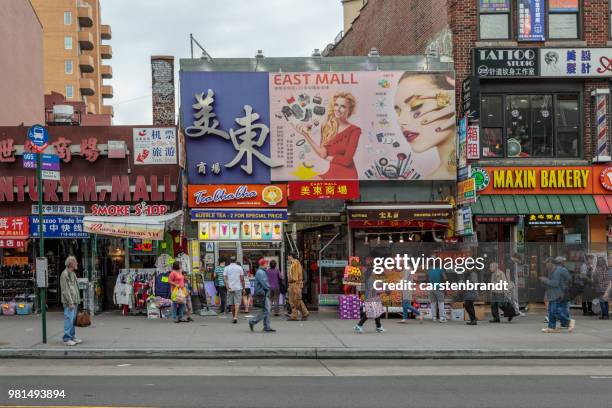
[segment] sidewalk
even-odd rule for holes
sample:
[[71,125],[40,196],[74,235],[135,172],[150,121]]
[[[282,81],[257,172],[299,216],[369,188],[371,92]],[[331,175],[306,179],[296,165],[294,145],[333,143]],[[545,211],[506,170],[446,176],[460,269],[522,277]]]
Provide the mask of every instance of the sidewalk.
[[42,344],[40,317],[36,315],[26,316],[0,316],[0,357],[8,358],[27,357],[50,358],[270,358],[612,358],[612,321],[602,321],[594,317],[575,317],[578,323],[574,333],[543,334],[539,330],[545,326],[543,312],[532,313],[512,323],[491,324],[484,320],[474,327],[460,322],[437,323],[412,321],[406,325],[395,324],[399,319],[382,320],[387,332],[382,334],[374,333],[374,321],[366,322],[363,336],[352,332],[355,321],[338,320],[335,310],[312,313],[308,322],[289,322],[280,317],[273,318],[272,325],[278,332],[271,334],[261,333],[261,325],[251,334],[244,313],[236,325],[232,324],[230,318],[194,316],[196,322],[176,324],[169,320],[148,320],[143,316],[121,316],[117,311],[94,316],[92,328],[77,328],[77,336],[85,341],[75,348],[62,345],[63,317],[61,313],[49,313],[47,317],[48,344]]

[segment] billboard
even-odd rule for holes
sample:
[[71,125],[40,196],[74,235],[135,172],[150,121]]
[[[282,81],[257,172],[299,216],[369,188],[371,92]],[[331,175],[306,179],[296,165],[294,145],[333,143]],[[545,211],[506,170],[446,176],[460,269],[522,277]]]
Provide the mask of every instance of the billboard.
[[181,72],[182,113],[187,145],[187,164],[191,184],[237,184],[241,183],[266,184],[272,181],[348,180],[456,180],[456,157],[454,73],[450,72],[404,71],[312,72],[281,73],[225,72]]

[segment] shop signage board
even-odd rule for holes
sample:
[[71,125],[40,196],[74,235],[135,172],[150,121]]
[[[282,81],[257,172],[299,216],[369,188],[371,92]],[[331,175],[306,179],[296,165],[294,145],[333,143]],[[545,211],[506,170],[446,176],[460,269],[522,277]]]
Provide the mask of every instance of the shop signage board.
[[518,217],[516,216],[505,216],[507,217],[501,216],[476,216],[475,221],[479,223],[517,223],[518,221]]
[[457,210],[457,215],[456,236],[469,236],[473,235],[473,229],[472,214],[471,207],[467,207],[465,208],[461,208]]
[[370,209],[368,210],[349,210],[349,221],[392,221],[412,219],[426,219],[449,218],[453,215],[451,209],[410,209],[384,210]]
[[[83,217],[71,216],[44,216],[43,227],[44,238],[87,238],[90,236],[84,230],[83,221]],[[30,227],[30,235],[34,238],[39,238],[39,220],[38,216],[31,216],[29,221]]]
[[0,248],[19,248],[17,249],[26,248],[27,246],[27,240],[23,239],[15,239],[7,238],[9,239],[1,238],[0,239]]
[[265,241],[275,241],[282,240],[282,222],[269,222],[265,221],[259,222],[249,222],[239,221],[225,222],[206,221],[202,222],[198,222],[198,237],[200,241],[233,241],[242,240]]
[[280,208],[287,207],[287,184],[266,185],[236,184],[238,185],[188,185],[188,192],[189,208],[195,208],[202,207],[206,208],[217,207],[248,208],[258,208],[273,207]]
[[462,181],[468,179],[471,175],[471,166],[469,165],[465,167],[459,167],[458,170],[458,174],[457,179],[458,181]]
[[191,221],[228,221],[232,220],[241,221],[287,221],[287,210],[273,209],[275,210],[258,210],[224,209],[213,210],[199,209],[191,209]]
[[176,128],[134,128],[133,133],[134,155],[134,165],[173,165],[177,164],[178,156],[176,133]]
[[335,268],[342,267],[342,268],[348,265],[348,261],[346,260],[324,259],[320,259],[317,263],[320,268]]
[[612,167],[605,167],[601,172],[599,178],[601,186],[606,190],[611,191],[612,191]]
[[[85,215],[85,206],[69,205],[43,205],[43,215]],[[34,204],[36,205],[32,205],[32,214],[37,215],[39,214],[38,205]]]
[[538,77],[540,67],[539,50],[536,48],[476,48],[474,51],[474,74],[480,78],[505,78],[528,77]]
[[445,229],[449,227],[447,223],[422,219],[408,219],[386,220],[365,220],[357,219],[348,221],[350,228],[406,228],[429,229]]
[[29,218],[26,216],[21,216],[17,217],[13,216],[7,217],[0,217],[0,238],[27,239],[29,236]]
[[[454,112],[455,107],[454,72],[439,72],[430,74],[440,77],[435,83],[448,83],[448,86],[427,85],[423,91],[437,96],[403,108],[409,123],[399,120],[396,110],[396,97],[405,101],[419,81],[420,74],[403,71],[342,72],[305,72],[283,73],[241,72],[181,72],[182,105],[193,109],[183,109],[186,139],[187,167],[190,181],[194,184],[233,184],[240,183],[269,184],[271,180],[280,181],[345,180],[424,180],[437,179],[454,180],[455,170],[442,172],[451,157],[440,157],[436,147],[424,146],[430,138],[439,134],[435,123],[420,124],[434,110],[444,109],[451,116],[443,143],[455,145]],[[328,116],[338,97],[355,107],[350,113],[348,128],[338,134]],[[333,161],[319,157],[312,146],[323,145],[332,152]]]
[[457,149],[458,163],[458,167],[467,167],[467,123],[468,121],[467,116],[460,118],[458,128]]
[[526,217],[526,222],[528,226],[559,226],[563,225],[562,218],[561,214],[531,214]]
[[124,159],[126,155],[127,147],[125,141],[121,140],[110,140],[107,142],[108,150],[108,159]]
[[592,194],[594,190],[595,179],[599,174],[599,168],[586,166],[564,166],[562,167],[485,167],[479,168],[483,178],[488,175],[489,181],[487,185],[478,194]]
[[545,9],[545,0],[518,0],[518,41],[545,41],[546,37],[545,22],[546,22]]
[[612,48],[543,48],[539,50],[541,63],[541,77],[562,77],[566,78],[571,77],[612,77]]
[[137,238],[155,240],[163,240],[164,236],[164,225],[136,224],[129,224],[118,222],[109,222],[83,221],[83,228],[85,232],[94,234],[105,235],[128,238]]
[[479,136],[480,127],[477,125],[470,125],[467,129],[467,160],[475,160],[480,159],[480,134]]
[[480,106],[481,102],[480,89],[480,79],[476,76],[470,76],[462,82],[462,96],[461,98],[462,114],[467,115],[470,120],[476,120],[480,118]]
[[462,205],[470,204],[476,202],[476,193],[475,182],[474,178],[470,178],[463,181],[458,182],[457,187],[457,196],[458,194],[457,204]]
[[479,192],[487,188],[488,184],[489,186],[490,179],[489,175],[486,169],[480,167],[476,167],[472,166],[471,171],[471,176],[474,178],[476,191]]
[[169,206],[161,204],[147,204],[146,202],[142,202],[135,205],[117,205],[93,204],[90,209],[91,216],[128,216],[132,215],[139,216],[158,216],[166,214],[169,212]]
[[359,181],[355,180],[346,180],[344,181],[326,181],[288,182],[288,191],[289,199],[294,201],[297,200],[336,199],[341,199],[348,200],[360,198],[359,187]]
[[480,10],[482,12],[505,12],[510,11],[510,0],[479,0]]

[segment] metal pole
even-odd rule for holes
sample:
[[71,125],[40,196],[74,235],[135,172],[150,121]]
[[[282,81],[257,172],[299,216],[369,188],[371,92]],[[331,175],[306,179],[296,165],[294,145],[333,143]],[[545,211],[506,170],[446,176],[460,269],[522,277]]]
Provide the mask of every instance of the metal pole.
[[190,41],[191,55],[191,59],[193,59],[193,34],[190,34]]
[[[38,213],[39,223],[38,227],[39,239],[39,256],[44,257],[44,251],[43,206],[43,198],[42,175],[42,153],[37,153],[37,165],[36,172],[38,187]],[[42,286],[41,291],[41,302],[42,324],[42,331],[43,343],[47,344],[46,318],[46,294],[47,288]]]

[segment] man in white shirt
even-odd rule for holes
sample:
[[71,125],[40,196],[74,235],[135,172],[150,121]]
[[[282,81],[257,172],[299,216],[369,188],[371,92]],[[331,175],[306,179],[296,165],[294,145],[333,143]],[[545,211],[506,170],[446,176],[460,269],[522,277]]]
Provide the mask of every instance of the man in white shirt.
[[237,318],[245,286],[244,277],[244,272],[241,266],[237,265],[235,257],[231,257],[230,264],[225,267],[223,274],[224,279],[227,290],[227,305],[231,306],[233,318],[233,324],[237,324]]

